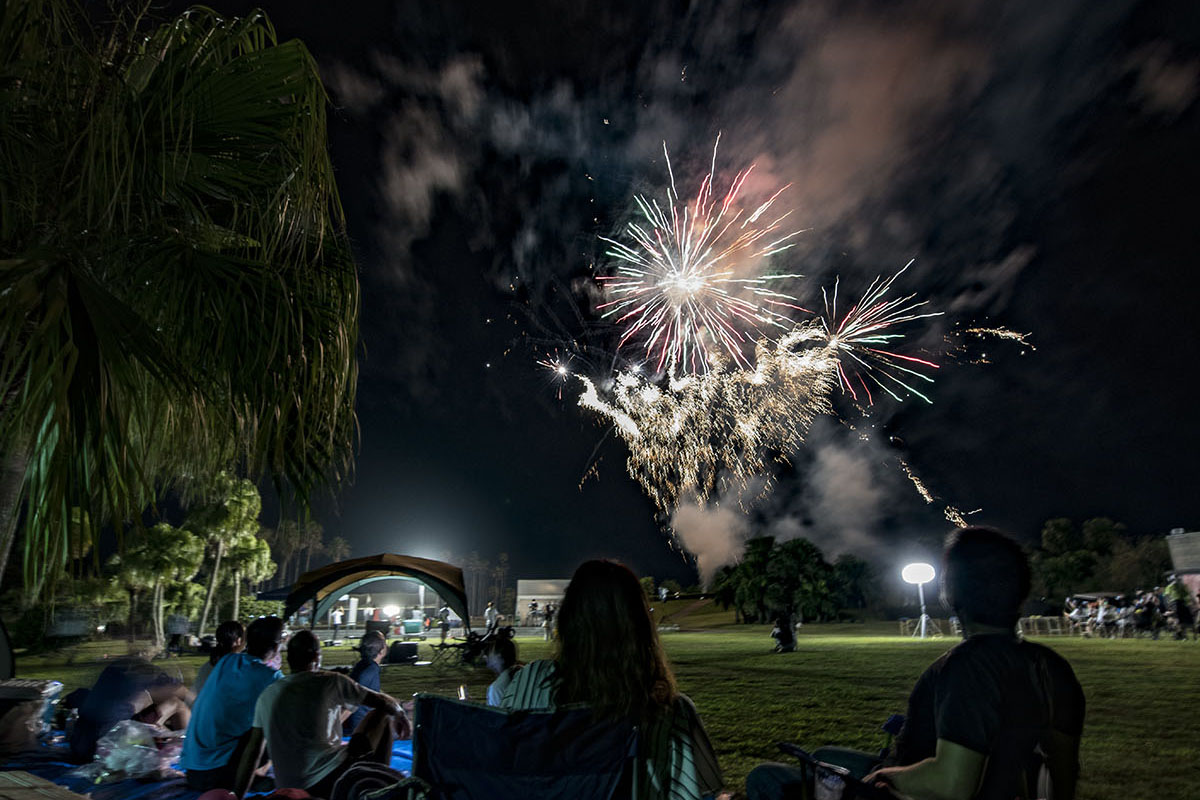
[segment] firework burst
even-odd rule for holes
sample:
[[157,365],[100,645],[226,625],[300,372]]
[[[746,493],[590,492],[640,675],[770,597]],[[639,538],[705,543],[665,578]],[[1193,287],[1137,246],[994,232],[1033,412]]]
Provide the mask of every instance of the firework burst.
[[912,261],[889,279],[875,278],[861,299],[839,318],[838,313],[838,281],[831,294],[822,289],[826,314],[821,320],[830,347],[838,352],[838,374],[840,387],[858,402],[860,389],[870,406],[875,401],[869,385],[874,385],[897,400],[902,400],[902,393],[908,393],[931,403],[931,399],[914,385],[918,382],[932,383],[933,379],[920,370],[938,369],[938,365],[930,361],[896,352],[892,346],[905,335],[896,329],[899,325],[941,315],[942,312],[923,311],[927,301],[915,301],[915,294],[888,300],[886,296],[896,279],[912,265]]
[[663,146],[670,180],[664,203],[642,196],[634,196],[640,217],[626,226],[627,241],[601,237],[609,246],[606,254],[616,261],[615,273],[598,278],[610,299],[600,306],[601,314],[622,327],[619,348],[636,341],[644,350],[646,360],[670,375],[705,372],[710,368],[712,350],[721,350],[741,366],[750,366],[745,351],[767,328],[787,332],[794,325],[789,313],[803,310],[793,296],[774,288],[778,281],[801,277],[797,275],[737,276],[761,272],[763,259],[788,249],[800,230],[784,231],[784,222],[792,212],[774,213],[773,206],[787,186],[780,189],[758,206],[743,205],[741,195],[754,166],[738,173],[722,197],[714,192],[718,135],[709,172],[692,201],[680,201],[665,141]]
[[[764,493],[770,486],[775,463],[784,462],[801,446],[815,418],[832,411],[832,395],[837,386],[858,405],[872,405],[880,392],[899,401],[911,395],[930,403],[927,385],[937,363],[898,351],[904,326],[938,315],[912,294],[890,299],[889,292],[912,262],[887,279],[877,277],[847,312],[839,311],[839,283],[822,292],[825,313],[796,321],[792,314],[805,311],[793,295],[777,290],[775,282],[800,275],[754,276],[768,257],[789,248],[799,231],[783,231],[788,214],[772,210],[783,189],[756,207],[742,206],[739,196],[753,167],[737,174],[722,198],[714,194],[716,156],[694,199],[681,203],[664,142],[670,183],[664,204],[641,196],[635,198],[642,219],[626,226],[627,241],[602,237],[617,265],[613,274],[598,278],[607,295],[600,312],[622,328],[617,351],[635,342],[642,350],[635,359],[588,376],[574,369],[570,358],[556,352],[540,361],[562,392],[563,382],[575,378],[583,384],[578,403],[606,420],[629,448],[628,469],[663,513],[669,514],[685,495],[703,502],[728,489],[745,489],[752,479],[761,479]],[[1026,340],[1003,329],[971,328],[969,334]],[[903,468],[928,503],[934,498],[906,463]],[[962,513],[947,505],[946,519],[964,525]]]

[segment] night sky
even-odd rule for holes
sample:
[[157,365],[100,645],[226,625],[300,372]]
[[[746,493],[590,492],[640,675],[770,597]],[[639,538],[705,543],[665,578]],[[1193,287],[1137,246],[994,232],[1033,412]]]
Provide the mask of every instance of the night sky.
[[[329,535],[344,535],[358,556],[385,550],[434,557],[509,552],[515,577],[565,577],[585,557],[617,556],[642,573],[693,581],[691,568],[624,467],[625,447],[534,363],[557,344],[614,339],[596,320],[593,276],[608,268],[597,236],[613,233],[629,216],[633,191],[657,192],[665,182],[664,139],[686,195],[703,175],[720,131],[719,176],[755,162],[759,189],[793,183],[782,199],[805,232],[783,265],[805,276],[791,290],[811,305],[836,275],[851,295],[915,258],[898,289],[923,296],[947,315],[910,329],[911,352],[936,351],[954,326],[977,322],[1029,333],[1035,350],[1005,341],[974,348],[992,363],[942,356],[931,404],[878,402],[867,417],[839,395],[838,415],[873,435],[867,443],[835,418],[818,425],[773,494],[750,514],[695,514],[696,536],[727,542],[753,533],[811,537],[831,555],[848,549],[884,561],[902,561],[948,529],[939,505],[926,506],[897,466],[903,456],[941,500],[1032,541],[1046,518],[1110,516],[1143,533],[1200,525],[1196,399],[1200,152],[1200,4],[1072,0],[975,4],[922,2],[624,3],[611,2],[338,4],[288,1],[263,4],[283,39],[301,37],[314,53],[331,92],[330,141],[362,280],[361,440],[355,482],[319,513]],[[250,5],[215,3],[231,14]]]

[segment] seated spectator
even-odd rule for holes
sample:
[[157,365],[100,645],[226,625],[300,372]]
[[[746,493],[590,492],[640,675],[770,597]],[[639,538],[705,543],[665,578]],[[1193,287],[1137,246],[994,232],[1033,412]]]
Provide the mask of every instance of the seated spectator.
[[[362,636],[358,647],[359,659],[351,670],[349,676],[362,687],[376,692],[380,691],[381,664],[387,654],[387,641],[380,631],[371,631]],[[343,736],[350,736],[370,711],[368,707],[360,705],[343,724]]]
[[517,663],[517,651],[510,627],[496,632],[484,645],[483,653],[486,666],[496,674],[497,678],[487,687],[486,698],[488,706],[500,706],[503,695],[515,674],[521,668]]
[[796,648],[796,641],[790,614],[782,613],[776,619],[771,635],[777,641],[773,652],[780,653],[794,652]]
[[91,689],[81,693],[82,699],[76,697],[78,716],[69,741],[73,759],[80,763],[90,761],[94,757],[97,742],[119,722],[130,719],[174,730],[182,730],[188,726],[194,696],[179,679],[163,672],[144,658],[134,657],[118,660],[106,666]]
[[[319,639],[309,630],[302,630],[292,636],[288,644],[287,657],[290,674],[267,688],[258,698],[248,751],[259,753],[264,742],[274,768],[276,785],[280,788],[302,789],[315,797],[331,797],[334,784],[345,772],[358,763],[371,762],[386,765],[390,763],[392,745],[397,734],[409,735],[408,721],[396,700],[385,694],[366,689],[344,674],[320,670],[321,648]],[[346,745],[341,744],[341,722],[360,704],[373,709],[362,721]],[[239,775],[239,789],[248,785],[250,774],[243,760],[243,770]]]
[[550,710],[571,703],[587,703],[601,719],[633,719],[640,727],[634,795],[643,800],[695,800],[719,790],[722,780],[715,754],[692,702],[679,692],[660,644],[641,584],[629,569],[615,562],[598,560],[581,564],[570,582],[557,615],[557,649],[554,659],[534,661],[517,672],[501,698],[501,707],[512,709]]
[[[1075,797],[1079,744],[1084,714],[1084,695],[1068,663],[1050,649],[1018,638],[1014,629],[1030,586],[1029,562],[1018,544],[992,528],[972,527],[953,532],[947,540],[942,575],[943,597],[962,621],[965,640],[933,663],[918,680],[910,696],[907,717],[895,745],[895,764],[869,774],[864,780],[914,799],[991,800],[1031,797],[1040,764],[1035,751],[1043,753],[1056,800],[1071,800]],[[747,794],[752,799],[803,797],[798,771],[780,764],[756,767],[747,780]]]
[[220,624],[215,631],[215,637],[216,643],[209,655],[209,659],[198,669],[197,674],[193,688],[193,692],[198,696],[212,669],[223,656],[232,653],[241,652],[244,648],[244,638],[245,632],[241,623],[235,620],[228,620]]
[[193,790],[235,789],[237,772],[248,741],[256,700],[267,687],[283,677],[281,672],[268,664],[279,653],[284,626],[282,619],[272,616],[255,619],[247,629],[245,652],[229,652],[216,663],[197,698],[184,744],[181,764],[186,773],[188,787]]

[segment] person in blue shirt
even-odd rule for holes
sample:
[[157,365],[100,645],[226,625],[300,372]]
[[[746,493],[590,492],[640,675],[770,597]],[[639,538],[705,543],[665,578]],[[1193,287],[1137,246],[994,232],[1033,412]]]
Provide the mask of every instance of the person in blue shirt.
[[231,790],[235,787],[235,778],[245,747],[246,737],[252,725],[255,705],[261,692],[283,676],[277,667],[267,665],[279,654],[284,627],[282,619],[272,616],[255,619],[247,628],[245,652],[226,654],[213,668],[195,702],[184,745],[181,764],[186,773],[188,789],[204,792],[216,788]]
[[[363,687],[380,693],[381,664],[386,654],[387,644],[383,634],[378,631],[372,631],[362,636],[358,649],[360,657],[348,676]],[[361,704],[343,724],[343,736],[351,736],[361,721],[371,709]]]

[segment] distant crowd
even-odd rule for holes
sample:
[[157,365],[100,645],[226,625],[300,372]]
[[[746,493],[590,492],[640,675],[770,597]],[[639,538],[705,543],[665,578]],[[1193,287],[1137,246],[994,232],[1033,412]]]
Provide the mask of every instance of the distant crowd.
[[[1073,632],[1086,637],[1119,638],[1147,636],[1157,640],[1164,631],[1176,639],[1185,639],[1190,631],[1193,640],[1197,638],[1197,616],[1193,607],[1190,589],[1179,576],[1172,576],[1166,588],[1155,587],[1151,590],[1138,590],[1131,598],[1122,595],[1091,597],[1070,597],[1066,599],[1063,612]],[[1194,598],[1200,607],[1200,593]]]
[[[944,593],[964,629],[964,641],[936,660],[915,683],[894,748],[885,755],[829,747],[801,756],[841,765],[845,770],[767,763],[752,771],[745,790],[751,800],[782,800],[814,797],[814,781],[834,779],[853,785],[860,798],[1007,798],[1037,796],[1038,779],[1052,781],[1056,800],[1074,798],[1085,699],[1069,663],[1052,651],[1015,634],[1020,608],[1030,589],[1029,563],[1019,545],[988,527],[956,530],[947,541],[942,574]],[[216,797],[243,796],[249,789],[288,788],[291,797],[342,798],[361,769],[387,774],[394,740],[411,736],[410,710],[381,690],[381,665],[388,649],[383,634],[370,633],[358,642],[359,659],[349,673],[322,670],[321,642],[307,629],[286,637],[283,620],[264,616],[246,627],[226,621],[217,630],[217,646],[190,689],[165,677],[145,661],[110,665],[91,691],[75,698],[79,714],[69,738],[76,759],[90,760],[100,737],[118,721],[131,718],[187,732],[181,760],[188,786]],[[679,690],[638,579],[625,565],[598,559],[577,569],[556,612],[554,657],[521,665],[510,629],[497,628],[498,614],[491,608],[481,654],[497,677],[487,690],[487,703],[507,710],[548,710],[579,706],[590,709],[595,724],[617,720],[637,726],[637,751],[621,794],[645,800],[727,798],[715,752],[696,705]],[[458,731],[464,748],[494,733]]]

